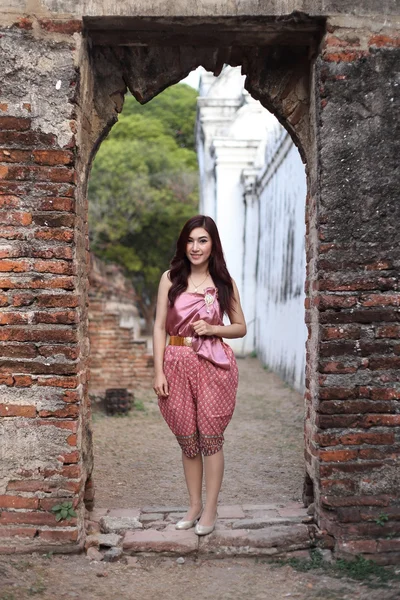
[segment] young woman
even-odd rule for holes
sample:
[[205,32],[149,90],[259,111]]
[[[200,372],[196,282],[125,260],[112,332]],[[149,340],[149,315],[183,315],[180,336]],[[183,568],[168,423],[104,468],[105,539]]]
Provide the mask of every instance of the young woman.
[[[162,275],[159,287],[153,339],[155,374],[153,388],[159,399],[159,406],[162,414],[181,447],[184,472],[191,505],[184,518],[176,524],[176,529],[188,529],[196,524],[195,533],[203,536],[212,532],[216,523],[218,497],[224,472],[223,433],[231,418],[234,410],[238,380],[238,369],[232,349],[221,338],[240,338],[246,334],[246,326],[237,288],[227,269],[216,224],[210,217],[199,215],[192,218],[184,225],[177,242],[176,252],[171,262],[171,269]],[[202,500],[203,456],[206,488],[206,502],[203,509]],[[225,312],[228,316],[231,324],[224,327],[222,317]],[[170,336],[169,344],[166,348],[166,333]]]

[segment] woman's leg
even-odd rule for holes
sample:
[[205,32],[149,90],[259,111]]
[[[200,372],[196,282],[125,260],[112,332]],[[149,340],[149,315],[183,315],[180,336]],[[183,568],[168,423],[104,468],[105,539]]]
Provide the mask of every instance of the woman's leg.
[[217,508],[218,498],[222,483],[224,470],[224,458],[223,449],[221,448],[217,453],[204,457],[206,492],[206,501],[200,522],[201,525],[206,526],[211,526],[215,521],[217,514]]
[[200,513],[202,506],[202,490],[203,468],[203,463],[202,456],[200,452],[193,458],[190,458],[182,452],[182,460],[189,497],[190,507],[183,520],[192,520]]

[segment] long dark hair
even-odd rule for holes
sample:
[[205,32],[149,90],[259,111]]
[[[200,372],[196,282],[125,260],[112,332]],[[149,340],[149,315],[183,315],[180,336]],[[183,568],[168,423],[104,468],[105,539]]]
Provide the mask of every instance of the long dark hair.
[[210,217],[202,215],[197,215],[188,220],[185,224],[178,238],[176,248],[176,252],[170,264],[171,267],[169,275],[172,285],[168,293],[169,300],[172,306],[178,296],[187,289],[188,281],[191,271],[191,264],[186,255],[186,251],[188,239],[192,230],[199,227],[204,228],[211,237],[212,247],[209,263],[209,272],[218,290],[218,299],[223,313],[231,313],[233,306],[233,287],[232,280],[227,268],[217,227],[213,219]]

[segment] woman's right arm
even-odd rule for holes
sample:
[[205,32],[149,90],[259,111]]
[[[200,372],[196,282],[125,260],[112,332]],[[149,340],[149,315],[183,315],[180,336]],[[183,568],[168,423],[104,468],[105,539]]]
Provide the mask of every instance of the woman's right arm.
[[169,279],[167,271],[162,275],[159,286],[157,300],[156,315],[153,333],[153,345],[154,367],[155,375],[154,373],[153,389],[158,396],[168,396],[168,386],[163,367],[163,363],[166,340],[166,321],[168,305],[168,292],[172,284]]

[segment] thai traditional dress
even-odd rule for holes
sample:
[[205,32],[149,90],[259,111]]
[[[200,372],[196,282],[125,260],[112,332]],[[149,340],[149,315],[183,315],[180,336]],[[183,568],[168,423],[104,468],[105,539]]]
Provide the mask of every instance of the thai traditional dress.
[[238,381],[238,369],[232,349],[217,336],[198,336],[194,331],[192,323],[201,319],[212,325],[224,325],[216,287],[205,288],[205,293],[184,292],[177,297],[173,306],[169,306],[166,321],[166,330],[169,335],[187,338],[188,346],[166,346],[164,357],[164,372],[169,386],[169,396],[159,398],[159,406],[162,414],[185,454],[190,457],[194,457],[200,452],[206,456],[218,452],[222,447],[224,440],[223,434],[232,416],[235,406]]

